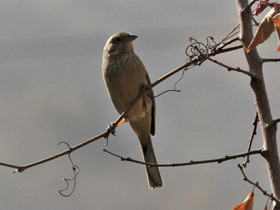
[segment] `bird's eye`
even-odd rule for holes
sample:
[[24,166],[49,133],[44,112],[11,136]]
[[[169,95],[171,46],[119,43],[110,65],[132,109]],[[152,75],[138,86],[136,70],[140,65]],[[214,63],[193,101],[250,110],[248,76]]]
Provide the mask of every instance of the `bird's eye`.
[[114,39],[113,42],[114,43],[118,43],[122,40],[120,39],[122,38],[118,37]]

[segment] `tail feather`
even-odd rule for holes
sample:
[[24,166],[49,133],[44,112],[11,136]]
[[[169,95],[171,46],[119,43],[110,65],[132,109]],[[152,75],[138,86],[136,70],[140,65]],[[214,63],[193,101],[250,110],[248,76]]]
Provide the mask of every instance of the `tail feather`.
[[[144,138],[140,138],[140,142],[145,162],[149,163],[153,163],[157,164],[157,162],[156,157],[154,152],[152,143],[151,138],[149,135],[148,137]],[[149,187],[153,189],[155,188],[159,188],[163,186],[163,184],[160,173],[158,167],[152,167],[146,166],[147,177],[148,181]]]

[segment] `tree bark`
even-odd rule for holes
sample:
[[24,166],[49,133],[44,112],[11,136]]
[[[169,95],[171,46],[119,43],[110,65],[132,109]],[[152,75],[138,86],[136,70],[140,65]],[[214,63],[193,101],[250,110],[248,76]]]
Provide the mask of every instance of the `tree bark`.
[[[277,124],[273,122],[266,90],[265,83],[263,76],[263,70],[262,66],[263,62],[255,48],[249,53],[245,53],[250,72],[254,73],[258,79],[252,78],[250,83],[253,91],[255,106],[259,117],[263,140],[263,157],[265,158],[266,162],[270,181],[271,191],[275,197],[279,200],[280,196],[280,169],[279,158],[278,154],[276,133],[277,129]],[[248,5],[248,0],[236,0],[237,10],[239,18],[240,28],[240,38],[245,50],[253,38],[252,19],[252,14],[251,9]],[[273,210],[280,210],[280,206],[275,203]]]

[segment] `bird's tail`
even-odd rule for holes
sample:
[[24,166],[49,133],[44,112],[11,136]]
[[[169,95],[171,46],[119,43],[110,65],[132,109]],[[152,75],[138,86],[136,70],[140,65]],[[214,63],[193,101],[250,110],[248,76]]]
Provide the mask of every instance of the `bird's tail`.
[[[148,137],[142,137],[140,138],[140,142],[145,162],[149,163],[153,163],[157,164],[157,162],[156,157],[154,152],[152,143],[150,134]],[[158,167],[152,167],[146,166],[147,177],[149,186],[151,189],[163,187],[163,184],[160,173]]]

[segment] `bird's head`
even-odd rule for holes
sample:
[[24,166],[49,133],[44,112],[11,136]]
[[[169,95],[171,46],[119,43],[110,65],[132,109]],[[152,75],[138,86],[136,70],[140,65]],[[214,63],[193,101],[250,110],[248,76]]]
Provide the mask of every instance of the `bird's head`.
[[107,41],[104,48],[104,53],[115,56],[119,55],[123,53],[129,53],[133,52],[133,46],[132,41],[136,39],[137,37],[138,36],[125,32],[119,32],[121,33],[117,33],[111,36]]

